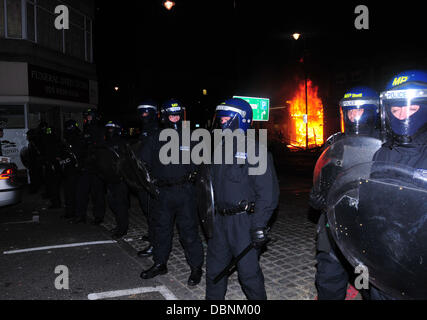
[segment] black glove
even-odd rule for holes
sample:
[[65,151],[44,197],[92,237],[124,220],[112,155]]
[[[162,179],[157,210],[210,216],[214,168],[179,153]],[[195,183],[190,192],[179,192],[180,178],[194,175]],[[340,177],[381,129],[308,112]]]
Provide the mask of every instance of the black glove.
[[315,209],[318,210],[322,210],[326,209],[326,202],[325,198],[322,194],[322,193],[315,192],[313,189],[311,189],[309,197],[309,205]]
[[264,228],[259,228],[251,230],[251,236],[252,244],[255,249],[259,249],[263,247],[269,240],[269,239],[267,236],[267,230]]

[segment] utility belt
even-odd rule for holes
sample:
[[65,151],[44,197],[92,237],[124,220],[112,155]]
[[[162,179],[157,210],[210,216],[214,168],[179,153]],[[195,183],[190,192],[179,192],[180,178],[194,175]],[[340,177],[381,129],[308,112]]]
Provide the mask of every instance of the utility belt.
[[224,209],[216,208],[216,212],[221,215],[224,216],[230,216],[237,215],[245,213],[249,214],[253,214],[254,212],[255,206],[255,202],[251,202],[246,200],[241,200],[237,206],[236,206]]
[[158,179],[154,181],[154,184],[158,187],[170,187],[187,184],[188,183],[192,183],[194,182],[194,178],[196,173],[191,173],[178,178],[168,179]]

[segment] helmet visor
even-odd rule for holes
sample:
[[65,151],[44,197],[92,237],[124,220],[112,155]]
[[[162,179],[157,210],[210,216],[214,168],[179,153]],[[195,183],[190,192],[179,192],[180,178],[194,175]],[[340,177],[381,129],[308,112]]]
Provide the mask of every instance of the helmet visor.
[[379,117],[378,111],[378,107],[375,105],[363,105],[359,106],[341,107],[340,109],[342,132],[350,134],[371,134],[375,131]]
[[239,128],[239,118],[238,113],[232,111],[224,110],[217,110],[215,113],[213,123],[213,129],[220,129],[222,130],[229,129],[233,131]]
[[383,104],[385,112],[386,122],[395,134],[403,136],[413,136],[421,127],[427,123],[427,99],[425,98],[414,99],[386,100]]

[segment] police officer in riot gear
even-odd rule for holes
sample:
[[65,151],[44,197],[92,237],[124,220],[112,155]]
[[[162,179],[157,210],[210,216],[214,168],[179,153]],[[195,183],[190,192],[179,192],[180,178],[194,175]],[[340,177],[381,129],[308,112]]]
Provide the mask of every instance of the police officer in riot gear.
[[97,168],[95,156],[96,149],[104,143],[104,128],[99,122],[99,117],[97,111],[93,109],[88,109],[83,113],[84,121],[83,135],[84,141],[84,149],[82,163],[77,185],[76,216],[72,223],[86,223],[86,213],[89,200],[89,193],[91,195],[93,206],[93,213],[94,217],[93,224],[99,224],[103,221],[105,213],[105,186],[103,182],[97,175]]
[[[196,167],[192,164],[162,164],[159,158],[160,149],[167,142],[159,141],[159,131],[155,134],[151,136],[148,142],[143,146],[141,154],[142,159],[151,170],[160,191],[159,199],[153,199],[153,224],[154,228],[153,255],[154,265],[141,273],[141,278],[149,279],[161,274],[167,273],[167,263],[171,250],[175,217],[179,233],[180,239],[184,249],[187,262],[192,270],[187,283],[191,286],[197,285],[201,281],[203,260],[204,260],[202,243],[199,233],[194,186],[191,181],[191,177]],[[191,152],[190,146],[181,145],[182,137],[182,126],[185,119],[185,109],[179,101],[173,99],[164,103],[161,107],[161,117],[164,127],[175,129],[179,136],[180,145],[174,146],[179,149],[181,160],[185,157],[184,153]]]
[[[259,175],[250,175],[248,169],[252,166],[248,163],[246,153],[236,152],[236,143],[233,142],[233,164],[212,164],[211,173],[215,200],[216,214],[214,219],[212,236],[208,241],[206,268],[206,300],[224,300],[227,289],[228,276],[215,283],[214,279],[226,268],[232,259],[238,255],[247,247],[252,244],[253,248],[238,262],[237,269],[242,287],[248,299],[255,300],[262,300],[267,299],[264,283],[264,277],[258,261],[261,249],[267,243],[267,224],[278,204],[279,194],[278,182],[271,155],[267,155],[266,173]],[[216,108],[214,124],[220,129],[240,130],[246,142],[249,138],[245,135],[252,123],[252,108],[247,102],[241,99],[232,98],[227,100]],[[215,146],[214,153],[219,148],[223,148],[223,157],[226,151],[223,143]],[[238,164],[238,158],[243,159],[243,164]]]
[[322,211],[317,228],[317,267],[315,279],[319,300],[342,300],[346,298],[347,286],[349,279],[349,265],[331,238],[328,222],[326,218],[326,199],[330,188],[339,173],[358,162],[369,162],[374,152],[381,146],[381,141],[377,140],[380,136],[379,97],[375,91],[367,87],[357,87],[349,90],[340,102],[340,108],[342,131],[340,135],[335,134],[329,143],[327,148],[318,159],[315,170],[315,178],[316,182],[310,193],[309,203],[313,208]]
[[40,133],[40,147],[41,155],[44,161],[45,167],[46,191],[51,203],[50,209],[57,209],[61,208],[61,202],[60,187],[62,171],[60,165],[62,153],[62,144],[59,136],[55,133],[55,129],[48,126],[46,122],[41,122],[39,127]]
[[[427,169],[427,72],[418,70],[410,70],[401,73],[393,77],[387,85],[384,92],[381,93],[380,98],[382,118],[388,134],[387,141],[376,153],[373,158],[374,161],[386,162],[392,164],[409,166],[417,172],[422,172],[426,177]],[[391,296],[371,285],[371,299],[378,300],[398,298],[395,296]],[[412,212],[407,212],[408,216]],[[397,291],[401,288],[395,288]]]
[[[141,127],[141,132],[137,146],[136,154],[140,154],[142,148],[149,140],[151,136],[155,134],[159,130],[158,115],[158,106],[153,100],[145,100],[138,105],[137,110],[137,114]],[[154,240],[152,222],[152,218],[150,206],[150,196],[148,192],[144,190],[136,193],[140,204],[141,209],[147,219],[148,235],[142,237],[142,239],[149,242],[147,247],[137,253],[141,257],[151,256],[153,253],[153,244]]]
[[[109,121],[105,126],[105,146],[110,152],[111,157],[102,157],[98,162],[100,170],[100,175],[105,181],[107,188],[107,198],[109,205],[115,216],[116,220],[116,226],[113,230],[113,239],[118,239],[127,234],[129,223],[129,216],[128,212],[129,208],[129,195],[128,188],[124,180],[116,170],[116,163],[125,152],[125,143],[122,138],[122,126],[116,121]],[[102,169],[106,167],[106,171]]]
[[74,219],[76,210],[77,186],[79,175],[79,166],[82,161],[84,147],[84,143],[82,133],[76,120],[70,119],[65,122],[64,131],[64,137],[66,157],[66,161],[63,166],[64,180],[65,213],[64,218],[69,219]]

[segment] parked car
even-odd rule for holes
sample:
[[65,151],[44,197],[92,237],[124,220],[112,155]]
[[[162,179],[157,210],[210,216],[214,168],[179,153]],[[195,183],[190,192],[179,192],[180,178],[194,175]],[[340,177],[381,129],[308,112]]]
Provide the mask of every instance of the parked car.
[[17,168],[16,164],[8,162],[8,158],[4,157],[0,157],[0,207],[11,205],[21,202],[22,193],[22,189],[21,185],[18,181],[17,176]]

